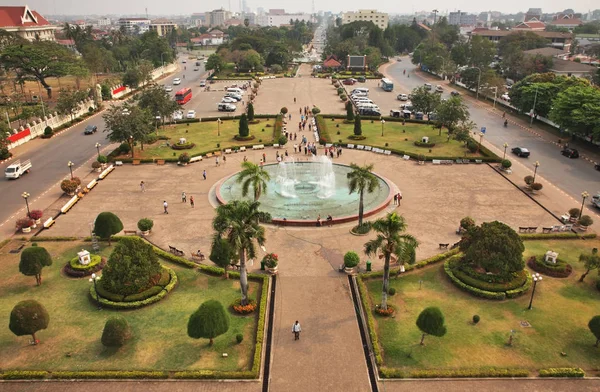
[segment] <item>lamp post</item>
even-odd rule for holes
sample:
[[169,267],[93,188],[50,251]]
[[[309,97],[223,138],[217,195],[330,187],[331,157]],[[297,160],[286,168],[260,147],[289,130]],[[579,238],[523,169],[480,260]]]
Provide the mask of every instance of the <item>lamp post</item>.
[[218,129],[218,135],[220,138],[220,123],[223,121],[219,118],[217,119]]
[[383,118],[381,119],[382,131],[381,135],[383,138],[384,134],[384,128],[385,120]]
[[23,197],[26,203],[27,213],[27,217],[31,216],[30,215],[30,211],[28,203],[28,199],[30,196],[31,195],[27,192],[23,192],[21,196]]
[[101,144],[97,142],[95,145],[95,146],[97,150],[97,154],[99,158],[100,155],[100,150]]
[[481,70],[479,67],[471,67],[477,69],[479,71],[477,87],[476,94],[476,99],[478,100],[480,86],[481,76],[482,71]]
[[495,109],[497,98],[497,93],[498,87],[496,87],[498,86],[494,87],[494,95],[493,108]]
[[532,293],[530,301],[528,308],[530,311],[532,308],[532,303],[534,296],[536,288],[537,283],[542,281],[543,278],[542,277],[539,273],[536,273],[532,275],[533,279],[533,286]]
[[532,125],[535,113],[535,108],[537,101],[538,90],[538,86],[536,86],[536,90],[535,91],[533,107],[530,114],[530,127],[532,127]]
[[579,218],[583,217],[582,216],[585,200],[590,196],[588,192],[586,191],[585,191],[581,194],[582,198],[582,202],[579,215]]
[[503,144],[504,149],[503,160],[505,160],[506,153],[507,147],[508,149],[508,144],[506,143]]
[[164,68],[164,62],[163,57],[164,53],[163,51],[160,55],[161,60],[161,64]]
[[91,282],[93,282],[94,288],[94,290],[96,294],[96,299],[98,307],[98,310],[102,310],[101,304],[99,299],[99,295],[97,289],[97,280],[100,278],[94,273],[90,276],[92,277],[88,280]]
[[532,183],[535,183],[535,180],[538,168],[540,165],[539,161],[536,161],[534,164],[535,169],[534,170],[534,174]]
[[481,147],[482,141],[483,136],[484,138],[484,133],[482,132],[480,132],[479,135],[480,138],[477,150],[477,153],[479,153]]
[[71,180],[73,179],[73,175],[72,166],[74,166],[74,163],[71,161],[69,161],[67,165],[68,165],[70,171],[71,179]]

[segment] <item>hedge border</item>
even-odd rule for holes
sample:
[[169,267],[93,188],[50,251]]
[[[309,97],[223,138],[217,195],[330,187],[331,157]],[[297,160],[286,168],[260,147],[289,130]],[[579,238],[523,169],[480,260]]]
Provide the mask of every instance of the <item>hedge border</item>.
[[[428,265],[436,263],[458,254],[460,253],[460,249],[457,247],[446,252],[438,254],[427,259],[422,260],[412,265],[405,265],[405,273],[410,271],[414,269],[418,269],[423,268]],[[379,271],[364,273],[360,274],[361,279],[369,279],[379,277],[383,277],[383,270]],[[401,266],[390,269],[390,275],[397,274]]]
[[451,263],[458,260],[463,256],[457,255],[451,258],[447,259],[444,263],[444,270],[446,274],[452,283],[456,286],[462,290],[471,294],[475,296],[487,299],[498,300],[503,300],[507,297],[505,292],[492,292],[484,290],[479,289],[472,286],[468,285],[455,276],[453,272]]
[[564,270],[560,270],[548,265],[544,262],[544,255],[535,255],[530,257],[527,261],[527,266],[536,272],[544,274],[552,277],[559,278],[566,278],[570,276],[572,272],[572,266],[561,259],[557,259],[557,263],[564,266]]
[[528,377],[530,373],[528,370],[516,368],[493,368],[471,369],[450,369],[446,370],[442,369],[420,370],[410,371],[406,372],[399,369],[383,367],[380,370],[380,374],[382,378],[488,378],[493,377],[497,378],[502,377],[510,378],[517,377]]
[[562,377],[577,378],[581,378],[585,377],[585,372],[580,368],[573,368],[575,367],[570,368],[566,367],[567,368],[550,368],[540,369],[539,374],[540,377]]
[[555,239],[559,240],[576,239],[595,239],[598,235],[595,233],[588,233],[582,234],[570,232],[564,232],[562,233],[555,233],[543,234],[539,233],[531,234],[519,234],[522,240],[550,240]]

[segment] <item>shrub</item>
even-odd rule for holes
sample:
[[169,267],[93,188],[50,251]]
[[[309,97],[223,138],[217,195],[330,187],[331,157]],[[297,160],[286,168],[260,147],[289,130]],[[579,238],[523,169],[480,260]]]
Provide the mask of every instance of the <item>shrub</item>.
[[358,254],[356,252],[352,251],[348,251],[344,256],[344,266],[347,268],[352,268],[356,267],[359,263],[360,262],[360,258]]
[[600,343],[600,315],[596,315],[598,316],[595,316],[589,321],[588,326],[589,329],[595,337],[596,339],[595,347],[598,347]]
[[16,220],[15,226],[17,230],[22,230],[20,229],[31,227],[35,223],[34,220],[28,217],[23,217],[25,218],[20,218]]
[[477,151],[478,147],[477,143],[476,143],[471,140],[469,140],[466,145],[468,150],[472,153],[474,153]]
[[[104,155],[99,155],[97,158],[97,162],[101,163],[102,164],[106,164],[108,162],[108,158]],[[126,145],[129,147],[129,146],[127,143]],[[129,152],[128,150],[127,152]]]
[[532,256],[528,259],[527,264],[531,269],[537,272],[542,273],[549,276],[560,278],[568,277],[572,272],[572,266],[564,261],[560,259],[558,259],[556,264],[551,264],[544,261],[545,256],[541,255],[542,256]]
[[174,150],[182,150],[191,149],[195,147],[195,143],[190,142],[187,142],[183,143],[176,143],[171,145],[171,148]]
[[189,318],[187,330],[190,337],[195,339],[204,338],[210,339],[208,344],[212,346],[214,338],[226,332],[229,328],[229,317],[222,304],[216,300],[208,300],[203,303]]
[[280,146],[284,146],[288,141],[288,138],[284,135],[280,135],[277,141]]
[[506,159],[502,161],[501,164],[503,168],[504,169],[508,169],[512,166],[512,162],[509,160]]
[[452,282],[459,288],[465,291],[470,293],[475,296],[488,299],[499,300],[504,300],[506,297],[506,293],[502,292],[494,292],[482,290],[468,285],[464,283],[454,275],[451,266],[453,261],[456,261],[461,256],[453,256],[445,261],[444,266],[444,270],[446,274]]
[[269,268],[273,268],[277,267],[278,263],[278,255],[273,253],[268,253],[263,257],[262,262],[264,262],[265,266]]
[[91,166],[92,166],[93,169],[97,169],[101,168],[101,163],[97,161],[94,161]]
[[546,369],[541,369],[539,372],[540,377],[567,377],[582,378],[585,376],[585,372],[580,368],[548,368]]
[[240,116],[238,132],[239,136],[244,137],[248,137],[249,135],[249,127],[247,115],[244,113]]
[[569,209],[568,213],[571,219],[572,218],[577,218],[579,216],[580,210],[580,209],[576,207],[574,208]]
[[111,236],[123,230],[123,225],[120,219],[114,214],[110,212],[101,212],[96,218],[94,225],[94,233],[102,239],[107,240],[110,247],[111,241]]
[[120,154],[124,155],[128,154],[131,150],[131,146],[128,143],[124,142],[119,146],[119,150]]
[[351,231],[356,234],[367,234],[371,229],[371,224],[368,222],[363,222],[363,224],[354,226]]
[[34,276],[36,280],[36,284],[39,286],[42,282],[41,274],[43,267],[51,266],[53,261],[49,253],[45,248],[37,246],[33,246],[24,249],[21,254],[19,266],[19,271],[26,276]]
[[51,127],[50,126],[46,126],[44,129],[44,135],[47,136],[51,136],[53,135],[53,131]]
[[591,226],[593,223],[593,219],[588,215],[584,215],[578,220],[578,224],[585,227]]
[[95,268],[98,265],[102,262],[102,258],[100,255],[90,254],[90,263],[86,265],[80,264],[79,261],[79,257],[77,256],[74,257],[69,260],[69,267],[75,270],[86,270]]
[[474,227],[475,227],[475,223],[474,219],[468,216],[465,217],[460,220],[460,227],[468,231],[469,230]]
[[284,115],[288,113],[288,111],[287,107],[283,107],[280,109],[280,113]]
[[533,191],[538,191],[542,189],[543,187],[544,186],[540,183],[533,183],[529,185]]
[[234,261],[235,255],[228,241],[224,239],[219,236],[214,236],[211,246],[211,252],[209,256],[209,259],[218,266],[224,269],[227,278],[227,267]]
[[43,214],[44,213],[40,210],[36,209],[37,210],[31,210],[29,214],[29,217],[32,219],[37,220],[42,218]]
[[313,115],[316,115],[320,113],[321,112],[319,108],[317,107],[313,107],[311,110],[311,113],[312,111]]
[[391,296],[395,295],[396,291],[395,288],[391,287],[388,290],[388,294]]
[[533,183],[534,179],[533,176],[529,175],[525,177],[524,178],[524,182],[528,185],[534,184]]
[[102,335],[101,340],[102,344],[106,347],[122,347],[132,336],[131,332],[131,328],[125,318],[121,316],[114,316],[109,318],[106,322]]
[[442,313],[439,308],[435,307],[428,307],[423,310],[420,314],[417,319],[416,324],[423,334],[421,340],[421,345],[423,344],[424,338],[427,333],[434,336],[440,337],[445,335],[447,331],[445,324],[445,319]]
[[480,320],[480,316],[478,315],[474,315],[472,318],[473,324],[478,324],[478,323]]
[[361,118],[359,114],[355,114],[357,115],[354,118],[354,129],[353,131],[355,136],[360,136],[362,135]]
[[68,179],[66,179],[61,182],[61,190],[65,193],[70,195],[74,194],[79,186],[76,181]]
[[179,155],[179,162],[186,164],[190,162],[191,158],[189,154],[187,153],[183,153]]
[[428,142],[414,141],[414,145],[418,147],[432,148],[433,147],[437,144],[436,143],[430,142]]
[[525,270],[512,274],[510,280],[501,282],[492,282],[484,279],[491,275],[482,274],[478,277],[473,277],[474,274],[465,273],[465,266],[461,266],[453,269],[453,272],[456,277],[464,283],[468,285],[485,291],[496,292],[504,292],[508,290],[513,290],[523,286],[527,279],[527,274]]
[[242,343],[243,339],[244,339],[243,334],[239,333],[237,334],[236,335],[236,340],[238,344]]
[[344,89],[342,87],[338,87],[340,88],[337,88],[337,94],[340,95],[344,92]]
[[18,303],[15,306],[12,310],[10,315],[9,328],[16,336],[31,335],[35,345],[38,342],[35,335],[39,330],[46,329],[49,323],[49,314],[43,305],[34,300],[26,300]]
[[248,304],[246,305],[242,305],[241,302],[241,298],[237,298],[232,304],[232,308],[236,313],[245,315],[251,313],[255,311],[257,307],[257,304],[255,300],[251,298],[248,298]]
[[247,108],[247,117],[249,121],[254,121],[255,114],[254,111],[253,103],[248,103]]
[[149,231],[152,229],[153,225],[153,220],[147,218],[143,218],[138,221],[137,225],[140,231]]

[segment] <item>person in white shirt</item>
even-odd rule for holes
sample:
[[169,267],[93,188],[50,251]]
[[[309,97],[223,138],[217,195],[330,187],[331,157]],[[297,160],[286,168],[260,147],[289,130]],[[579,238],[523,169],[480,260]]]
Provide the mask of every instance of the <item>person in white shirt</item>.
[[168,204],[165,200],[163,203],[164,211],[165,214],[168,214]]
[[299,323],[300,322],[296,320],[295,324],[293,324],[292,331],[294,334],[295,339],[293,340],[299,340],[299,336],[301,331],[301,327]]

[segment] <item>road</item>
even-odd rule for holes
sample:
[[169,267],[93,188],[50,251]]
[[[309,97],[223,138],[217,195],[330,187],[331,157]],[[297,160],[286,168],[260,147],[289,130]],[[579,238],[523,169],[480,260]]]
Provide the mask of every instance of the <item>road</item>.
[[[71,160],[74,164],[73,168],[75,176],[79,173],[88,173],[91,169],[89,160],[97,154],[95,144],[99,142],[102,146],[101,152],[106,154],[114,148],[106,138],[105,126],[101,113],[80,123],[50,139],[35,139],[13,150],[14,158],[23,160],[31,159],[33,167],[30,173],[16,180],[0,179],[0,201],[2,205],[0,212],[0,227],[12,226],[17,218],[25,215],[25,204],[21,194],[26,191],[31,195],[29,199],[31,209],[44,209],[49,205],[46,201],[54,202],[62,193],[56,192],[52,201],[52,192],[47,194],[51,187],[70,175],[67,163]],[[177,72],[159,81],[158,84],[170,84],[175,77],[182,78],[182,84],[174,87],[198,87],[200,79],[207,75],[201,67],[199,71],[193,71],[195,60],[187,60],[187,65],[180,62],[188,56],[181,56],[178,61],[180,66]],[[98,125],[98,133],[91,135],[84,135],[83,131],[88,124]],[[0,164],[2,174],[11,161]],[[39,199],[44,195],[44,199]]]
[[[477,101],[462,94],[471,114],[471,118],[479,127],[486,127],[485,139],[500,150],[504,150],[503,144],[508,143],[507,157],[514,162],[518,162],[530,168],[533,174],[534,164],[537,160],[540,165],[536,174],[550,182],[581,203],[581,193],[586,190],[591,194],[595,194],[600,191],[600,172],[594,169],[593,164],[583,159],[568,159],[560,154],[560,147],[553,143],[557,138],[540,130],[532,129],[519,125],[520,120],[512,119],[508,127],[504,129],[501,109],[494,111],[491,105]],[[394,80],[394,97],[399,93],[409,93],[413,89],[427,83],[434,85],[442,84],[436,77],[416,72],[416,66],[410,62],[410,57],[402,57],[402,61],[390,64],[385,70],[386,75]],[[518,158],[510,153],[510,148],[518,146],[528,148],[532,155],[528,158]],[[444,98],[448,96],[451,90],[445,86]],[[579,206],[576,204],[564,206],[565,212],[570,208]],[[536,135],[533,131],[541,134],[544,138]],[[402,74],[406,70],[407,75]]]

